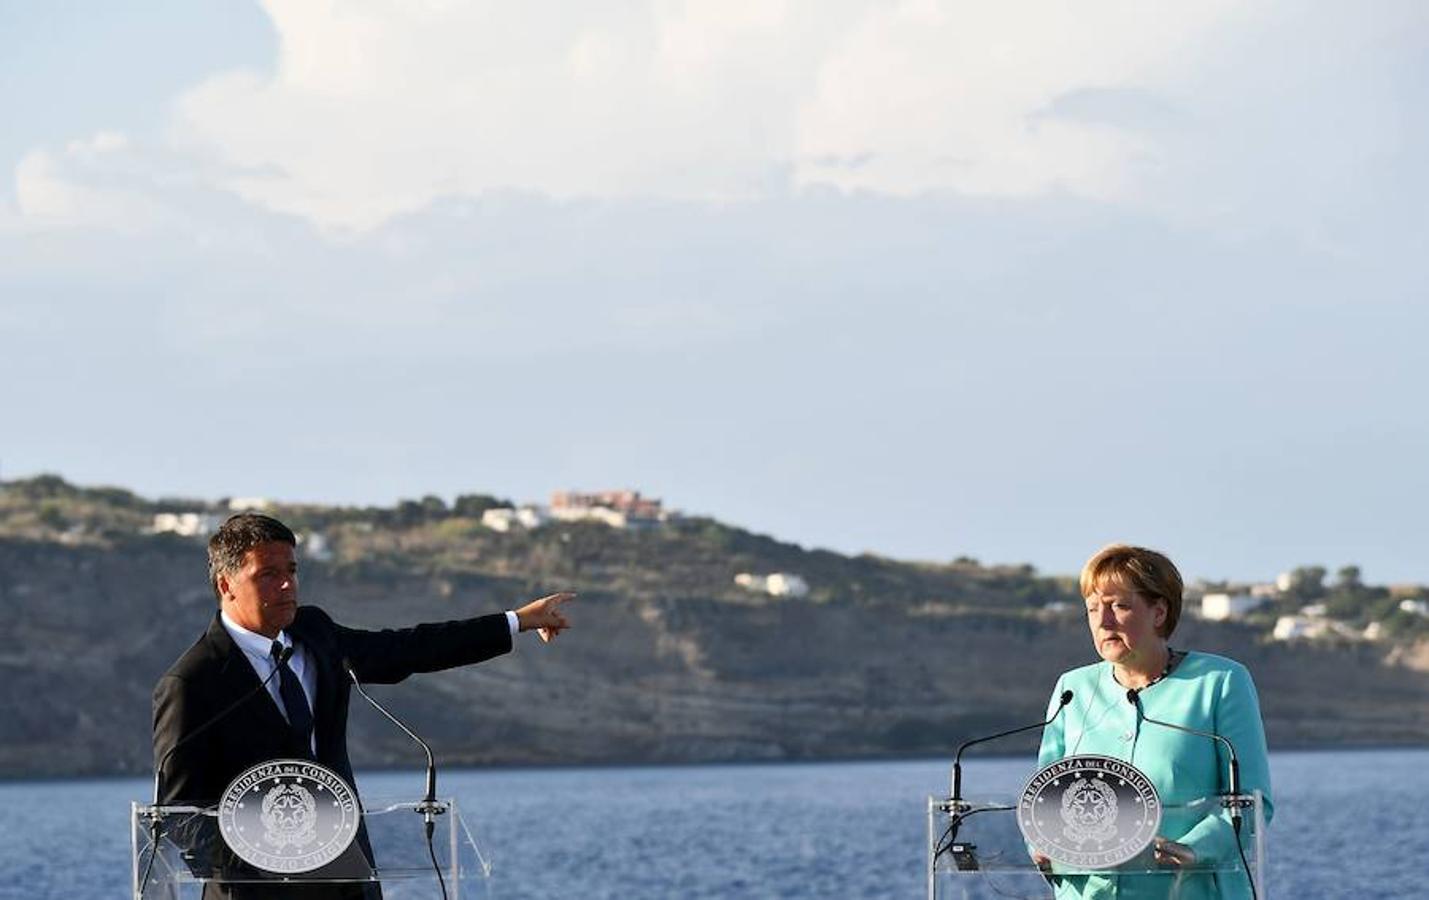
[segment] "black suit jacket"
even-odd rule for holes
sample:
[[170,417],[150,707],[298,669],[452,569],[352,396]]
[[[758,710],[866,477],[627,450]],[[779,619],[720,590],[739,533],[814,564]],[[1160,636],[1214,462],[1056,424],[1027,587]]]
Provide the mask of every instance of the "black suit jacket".
[[[318,607],[302,606],[287,632],[306,652],[315,669],[316,695],[313,712],[316,755],[295,736],[267,690],[256,690],[261,681],[216,614],[205,634],[161,677],[154,690],[153,741],[160,805],[215,806],[231,780],[249,767],[274,758],[313,758],[355,784],[345,736],[351,683],[342,669],[342,660],[348,660],[363,683],[398,683],[412,673],[437,671],[482,661],[509,652],[513,644],[505,614],[383,631],[365,631],[340,626]],[[249,698],[211,727],[179,746],[179,742],[245,695]]]

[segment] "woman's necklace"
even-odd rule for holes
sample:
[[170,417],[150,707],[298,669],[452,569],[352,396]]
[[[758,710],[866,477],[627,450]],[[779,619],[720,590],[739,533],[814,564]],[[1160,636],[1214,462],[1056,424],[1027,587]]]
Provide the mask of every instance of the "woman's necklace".
[[[1180,652],[1168,647],[1167,661],[1161,672],[1151,679],[1144,685],[1138,688],[1133,688],[1138,694],[1158,683],[1167,677],[1185,656],[1185,652]],[[1113,668],[1113,676],[1115,679],[1115,672]]]

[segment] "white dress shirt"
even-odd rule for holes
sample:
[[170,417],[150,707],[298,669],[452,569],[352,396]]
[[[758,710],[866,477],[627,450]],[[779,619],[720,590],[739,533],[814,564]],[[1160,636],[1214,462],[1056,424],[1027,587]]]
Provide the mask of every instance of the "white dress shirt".
[[[221,622],[253,668],[260,680],[266,679],[266,690],[283,716],[290,721],[281,696],[280,677],[275,675],[276,663],[271,654],[272,643],[276,640],[285,647],[293,647],[294,651],[288,662],[289,667],[297,677],[307,700],[310,712],[315,720],[316,673],[307,652],[302,646],[295,643],[285,631],[280,631],[277,638],[271,639],[243,628],[232,620],[225,611],[221,611]],[[316,756],[316,727],[311,737],[311,750]]]

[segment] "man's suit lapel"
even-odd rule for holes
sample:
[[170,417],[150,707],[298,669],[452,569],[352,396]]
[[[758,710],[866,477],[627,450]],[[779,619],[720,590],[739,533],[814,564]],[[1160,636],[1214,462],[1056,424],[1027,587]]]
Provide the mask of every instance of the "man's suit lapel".
[[[252,665],[233,640],[219,617],[215,616],[206,637],[214,649],[215,657],[219,660],[218,675],[220,682],[221,703],[225,705],[235,702],[258,688],[262,682]],[[267,689],[259,691],[243,708],[234,711],[234,717],[248,729],[261,733],[286,734],[290,732],[288,724]]]

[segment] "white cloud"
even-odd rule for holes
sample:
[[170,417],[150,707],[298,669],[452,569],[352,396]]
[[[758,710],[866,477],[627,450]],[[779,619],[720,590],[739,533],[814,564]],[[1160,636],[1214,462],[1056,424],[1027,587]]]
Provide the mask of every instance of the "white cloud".
[[629,2],[600,9],[500,4],[266,4],[280,37],[280,58],[271,76],[232,72],[197,86],[181,99],[172,132],[177,142],[217,154],[230,164],[262,172],[233,178],[227,185],[249,200],[333,228],[368,229],[396,213],[418,210],[438,196],[514,188],[567,197],[643,194],[683,198],[734,199],[760,194],[791,170],[796,180],[899,193],[948,188],[972,193],[1027,194],[1059,187],[1102,196],[1122,189],[1131,160],[1148,152],[1147,139],[1104,124],[1029,118],[1071,90],[1141,84],[1175,66],[1178,49],[1225,16],[1225,6],[1201,3],[1152,14],[1138,3],[1084,3],[1066,7],[919,2],[901,4]]
[[875,8],[821,64],[817,94],[800,111],[798,181],[904,194],[944,188],[972,194],[1025,195],[1060,189],[1096,197],[1111,197],[1127,191],[1139,158],[1156,151],[1146,135],[1108,125],[1043,116],[1063,95],[1088,89],[1162,87],[1193,60],[1201,34],[1225,18],[1228,4],[1202,3],[1164,7],[1132,2],[1059,4],[1017,3],[967,5],[920,1]]
[[[740,201],[813,185],[906,196],[932,191],[1013,198],[1065,193],[1184,219],[1275,220],[1274,209],[1245,214],[1277,182],[1276,200],[1298,208],[1280,221],[1305,221],[1305,205],[1356,187],[1334,176],[1366,177],[1357,167],[1396,139],[1387,124],[1400,102],[1381,91],[1374,99],[1389,111],[1340,141],[1301,142],[1295,132],[1314,111],[1284,112],[1296,91],[1336,90],[1326,59],[1364,60],[1393,35],[1423,32],[1424,17],[1407,6],[1377,19],[1295,11],[1271,2],[1247,9],[1226,0],[1165,6],[1115,0],[1076,3],[824,0],[626,0],[617,4],[268,1],[279,49],[271,71],[231,70],[207,79],[177,98],[163,139],[168,153],[192,162],[202,181],[269,212],[296,216],[330,232],[363,232],[446,197],[514,190],[561,198],[648,196],[681,200]],[[124,158],[123,148],[88,143],[86,149],[36,150],[19,167],[22,214],[52,223],[143,221],[138,194],[119,194],[87,177]],[[1313,57],[1296,50],[1317,34],[1321,43]],[[1292,149],[1300,177],[1280,164]]]
[[61,151],[37,149],[26,154],[17,164],[15,174],[15,201],[21,219],[17,225],[32,227],[57,227],[96,226],[127,233],[135,233],[149,230],[166,217],[166,211],[146,191],[108,183],[107,171],[116,158],[122,157],[130,148],[129,139],[121,133],[104,131],[87,138],[70,140]]

